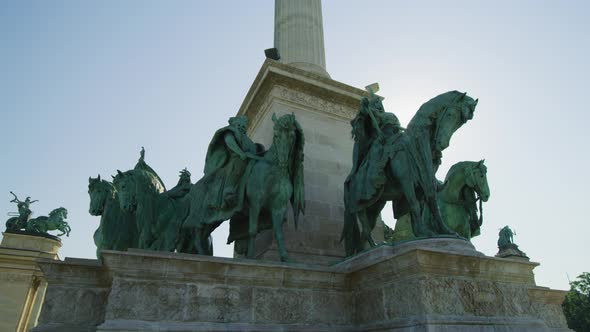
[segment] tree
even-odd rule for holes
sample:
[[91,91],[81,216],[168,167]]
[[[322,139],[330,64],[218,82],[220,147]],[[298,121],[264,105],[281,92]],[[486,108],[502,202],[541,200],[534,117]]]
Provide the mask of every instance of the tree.
[[590,273],[586,272],[578,276],[576,280],[570,283],[571,288],[566,297],[562,305],[569,329],[570,328],[577,332],[590,332]]

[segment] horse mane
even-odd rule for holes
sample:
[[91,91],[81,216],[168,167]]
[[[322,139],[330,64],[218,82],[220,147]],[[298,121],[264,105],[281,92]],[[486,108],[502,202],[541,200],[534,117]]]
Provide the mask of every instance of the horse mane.
[[407,127],[408,131],[412,132],[412,128],[421,127],[425,125],[430,125],[433,119],[437,117],[445,109],[450,105],[457,103],[466,95],[458,91],[454,90],[439,95],[429,100],[423,104],[421,106],[409,123]]
[[58,213],[62,213],[62,211],[68,211],[65,208],[61,207],[55,209],[50,212],[49,213],[49,217],[52,217],[58,214]]
[[136,181],[141,184],[145,186],[148,191],[154,193],[158,194],[164,192],[165,188],[159,177],[154,173],[147,171],[143,169],[133,169],[119,174],[118,173],[113,182],[115,182],[120,179],[131,177]]
[[90,191],[94,191],[96,188],[100,186],[105,187],[111,190],[115,189],[114,188],[113,184],[103,179],[97,178],[90,178],[88,187]]
[[447,173],[445,178],[445,182],[446,182],[457,174],[462,171],[467,167],[472,166],[478,163],[479,162],[469,161],[462,161],[457,163],[452,166],[451,167]]

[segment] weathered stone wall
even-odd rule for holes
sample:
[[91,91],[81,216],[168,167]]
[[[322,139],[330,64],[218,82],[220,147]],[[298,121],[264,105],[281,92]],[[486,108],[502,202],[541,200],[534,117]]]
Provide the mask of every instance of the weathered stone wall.
[[74,259],[67,259],[63,261],[42,261],[38,263],[43,271],[49,286],[45,295],[45,299],[37,327],[31,330],[35,332],[73,332],[96,331],[96,327],[104,321],[108,295],[111,288],[111,282],[108,270],[103,267],[98,260]]
[[351,324],[350,316],[335,314],[335,312],[349,312],[350,295],[344,288],[344,274],[305,266],[290,267],[278,264],[268,264],[250,261],[241,262],[228,259],[212,258],[190,255],[147,254],[139,251],[125,254],[105,253],[105,264],[112,273],[113,282],[106,310],[106,322],[100,330],[116,330],[132,321],[154,322],[169,321],[188,323],[195,322],[257,324]]
[[95,331],[193,331],[465,331],[568,331],[560,306],[565,292],[535,286],[533,271],[537,263],[488,257],[476,252],[468,242],[454,239],[435,239],[412,242],[398,246],[382,246],[332,266],[289,264],[135,250],[130,252],[104,251],[103,266],[66,263],[43,263],[50,277],[49,287],[38,331]]

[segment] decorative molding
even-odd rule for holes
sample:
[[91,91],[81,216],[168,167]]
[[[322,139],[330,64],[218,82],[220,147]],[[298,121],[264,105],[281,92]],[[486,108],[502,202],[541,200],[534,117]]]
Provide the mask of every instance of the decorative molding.
[[274,98],[270,93],[265,99],[263,103],[260,106],[257,112],[254,113],[252,118],[249,121],[248,135],[252,135],[261,122],[263,117],[269,110]]
[[351,121],[356,115],[356,110],[345,106],[344,105],[331,102],[325,99],[281,86],[274,87],[272,92],[277,94],[282,98],[292,102],[312,108],[319,111],[328,113]]
[[260,123],[269,110],[272,104],[277,99],[285,100],[302,107],[312,109],[318,112],[328,114],[347,121],[352,120],[356,115],[357,111],[354,109],[338,103],[331,102],[320,97],[315,96],[299,91],[287,88],[287,87],[277,85],[273,87],[270,93],[266,95],[264,100],[250,119],[250,123],[248,131],[250,135],[257,129]]

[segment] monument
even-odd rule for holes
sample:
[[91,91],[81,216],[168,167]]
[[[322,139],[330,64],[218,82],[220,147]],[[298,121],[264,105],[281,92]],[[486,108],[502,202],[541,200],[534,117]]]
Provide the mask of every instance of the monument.
[[[44,298],[47,283],[40,268],[36,263],[36,259],[58,260],[58,251],[61,246],[60,236],[65,234],[69,235],[70,227],[64,220],[67,216],[67,210],[62,207],[55,209],[47,216],[32,218],[33,212],[29,206],[38,200],[32,200],[28,196],[23,202],[12,192],[14,198],[11,202],[16,203],[18,212],[14,213],[6,222],[6,228],[0,246],[0,295],[0,331],[10,331],[25,332],[36,325]],[[49,234],[48,230],[58,230],[62,232],[56,236]]]
[[[177,186],[168,191],[157,173],[146,163],[144,149],[134,169],[118,172],[111,182],[89,178],[90,214],[103,216],[95,238],[100,259],[38,260],[48,287],[36,331],[524,331],[568,331],[561,307],[565,292],[536,286],[533,270],[539,264],[519,259],[484,256],[468,240],[479,233],[483,220],[482,209],[490,194],[484,161],[462,161],[453,166],[442,183],[434,176],[453,133],[474,117],[477,100],[463,92],[448,91],[424,103],[405,129],[394,114],[385,111],[375,84],[363,90],[332,80],[326,70],[320,0],[275,0],[275,42],[236,115],[211,138],[203,176],[192,185],[189,174],[182,172]],[[230,241],[236,241],[234,258],[213,257],[209,234],[225,220],[230,220]],[[383,244],[384,230],[379,215],[385,201],[392,201],[398,222],[390,244]]]

